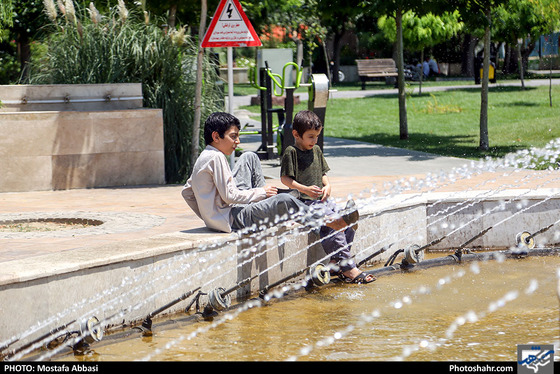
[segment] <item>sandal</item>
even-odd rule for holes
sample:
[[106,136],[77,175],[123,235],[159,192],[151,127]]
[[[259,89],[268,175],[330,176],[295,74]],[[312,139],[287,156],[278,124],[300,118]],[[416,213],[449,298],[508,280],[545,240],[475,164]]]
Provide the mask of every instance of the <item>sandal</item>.
[[[373,275],[362,272],[354,278],[353,279],[347,278],[344,280],[348,283],[359,284],[366,284],[374,282],[376,279]],[[372,279],[368,280],[368,276],[372,277],[370,278]]]

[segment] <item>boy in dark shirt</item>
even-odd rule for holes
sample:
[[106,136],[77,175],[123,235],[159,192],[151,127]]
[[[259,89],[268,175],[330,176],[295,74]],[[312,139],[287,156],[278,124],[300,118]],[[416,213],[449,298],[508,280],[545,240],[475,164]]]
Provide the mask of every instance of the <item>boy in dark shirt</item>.
[[[330,170],[317,141],[322,129],[322,123],[315,113],[304,110],[296,114],[293,121],[293,133],[295,145],[287,147],[283,153],[280,173],[282,183],[291,189],[295,189],[300,192],[300,199],[308,205],[322,204],[326,215],[330,215],[338,211],[335,202],[329,198],[331,194],[331,187],[326,173]],[[355,232],[354,228],[348,227],[342,230],[336,230],[322,225],[320,232],[323,248],[327,254],[332,254],[330,262],[337,265],[346,281],[354,283],[370,283],[376,279],[372,275],[361,272],[356,266],[352,258],[350,251]],[[347,209],[353,208],[354,204],[350,199]],[[353,221],[357,220],[358,213],[356,209]]]

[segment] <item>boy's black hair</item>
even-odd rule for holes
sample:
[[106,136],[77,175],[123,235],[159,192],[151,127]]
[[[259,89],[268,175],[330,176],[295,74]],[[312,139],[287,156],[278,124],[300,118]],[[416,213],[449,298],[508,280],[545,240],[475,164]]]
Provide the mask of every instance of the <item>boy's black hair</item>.
[[224,134],[230,127],[235,126],[240,130],[240,123],[239,119],[232,115],[228,113],[222,112],[213,112],[206,120],[204,126],[204,136],[205,144],[208,145],[213,142],[212,134],[215,130],[219,134],[220,138],[224,138]]
[[312,129],[316,130],[320,130],[323,126],[318,116],[314,112],[307,110],[302,110],[295,115],[293,122],[293,129],[297,132],[299,136],[303,136],[306,131]]

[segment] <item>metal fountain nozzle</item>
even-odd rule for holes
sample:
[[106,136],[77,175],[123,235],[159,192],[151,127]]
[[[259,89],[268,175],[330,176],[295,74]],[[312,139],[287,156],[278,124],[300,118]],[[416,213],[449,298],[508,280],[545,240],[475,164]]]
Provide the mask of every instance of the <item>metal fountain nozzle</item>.
[[91,344],[102,340],[103,336],[103,329],[97,317],[93,316],[88,319],[80,323],[80,330],[76,332],[82,337],[76,343],[71,346],[75,354],[80,355],[86,354],[89,350],[90,343]]
[[517,247],[527,247],[528,249],[532,249],[536,246],[535,245],[534,235],[533,235],[526,231],[522,232],[521,232],[516,235],[516,241]]
[[318,264],[309,268],[308,275],[311,279],[314,285],[319,286],[327,285],[330,281],[330,272],[329,268],[322,264]]
[[208,293],[208,300],[210,305],[214,310],[221,311],[225,310],[231,306],[231,298],[224,288],[220,287],[214,289]]
[[83,336],[83,339],[86,343],[91,344],[95,342],[101,341],[103,337],[103,329],[98,318],[94,316],[92,316],[81,324],[80,328],[80,332]]
[[422,261],[423,261],[424,257],[424,252],[419,245],[414,244],[404,249],[404,258],[407,263],[413,265]]

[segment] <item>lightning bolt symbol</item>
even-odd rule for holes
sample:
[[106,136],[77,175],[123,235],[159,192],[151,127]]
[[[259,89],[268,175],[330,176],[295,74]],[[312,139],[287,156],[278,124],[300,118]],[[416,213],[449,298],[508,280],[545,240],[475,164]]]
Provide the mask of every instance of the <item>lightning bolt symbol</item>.
[[228,6],[226,11],[228,14],[228,18],[231,18],[232,16],[232,12],[233,10],[231,6],[231,3],[228,3]]

